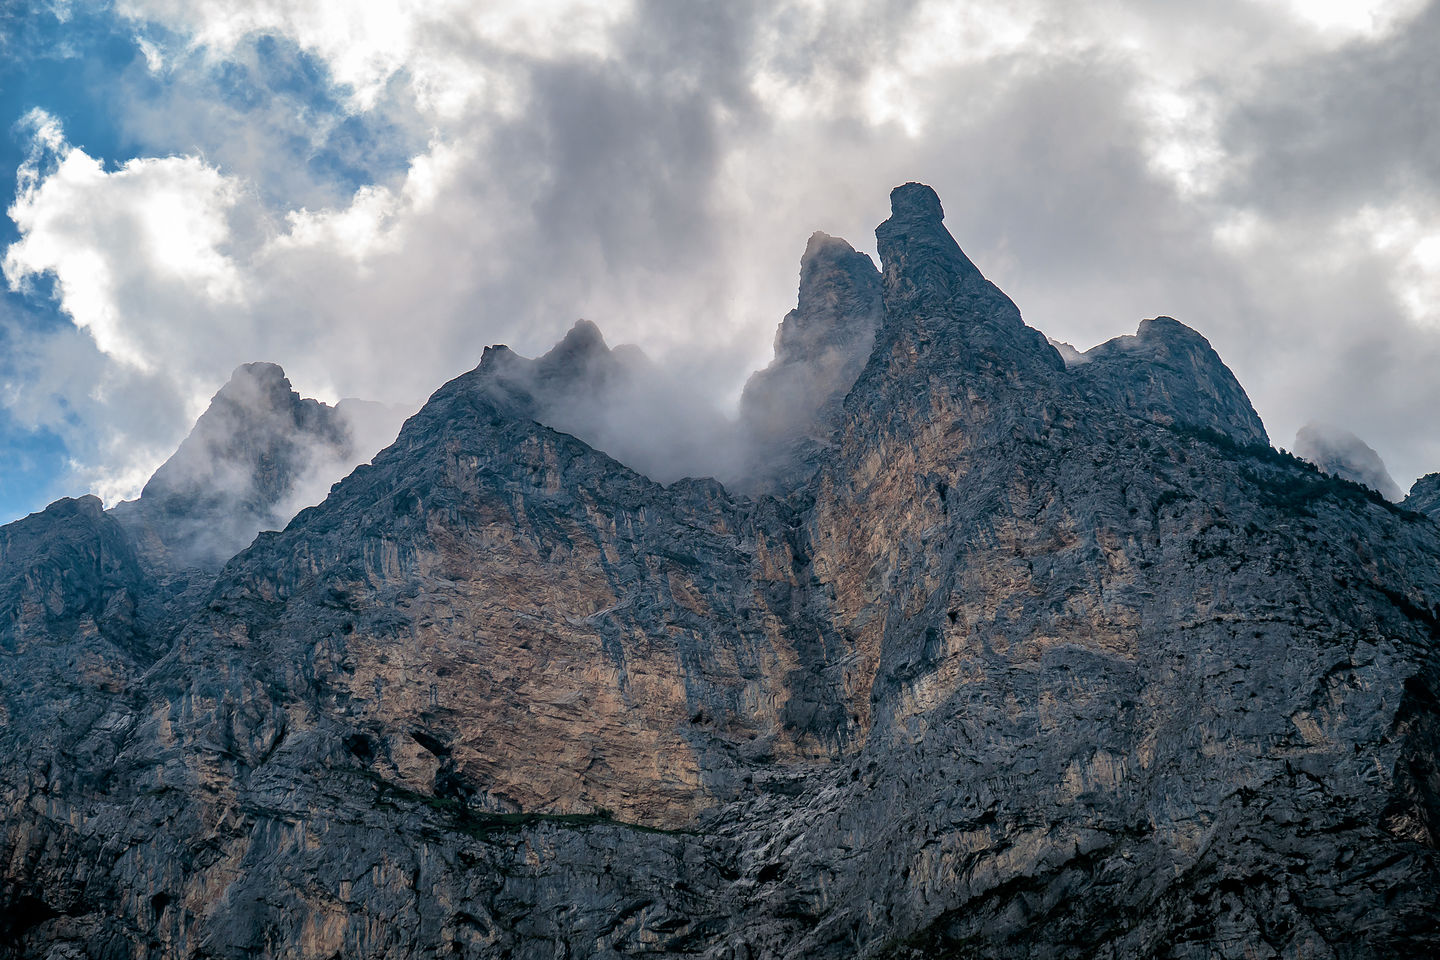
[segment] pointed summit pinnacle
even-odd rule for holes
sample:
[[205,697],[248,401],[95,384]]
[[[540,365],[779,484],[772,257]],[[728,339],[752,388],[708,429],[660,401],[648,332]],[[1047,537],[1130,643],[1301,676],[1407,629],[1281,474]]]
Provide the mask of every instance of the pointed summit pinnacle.
[[911,182],[895,188],[891,194],[892,214],[876,231],[878,249],[883,264],[886,289],[906,299],[936,295],[949,299],[968,283],[984,279],[980,272],[966,256],[943,225],[944,212],[936,192],[927,185]]
[[943,207],[935,191],[929,185],[911,181],[896,187],[891,191],[892,219],[932,220],[937,223],[944,219]]

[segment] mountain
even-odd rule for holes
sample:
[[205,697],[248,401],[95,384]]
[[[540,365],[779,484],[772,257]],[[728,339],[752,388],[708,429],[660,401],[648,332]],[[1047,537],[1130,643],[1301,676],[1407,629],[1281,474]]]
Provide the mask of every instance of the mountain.
[[1375,490],[1392,502],[1400,501],[1403,495],[1378,453],[1354,434],[1332,425],[1312,422],[1305,425],[1297,433],[1294,446],[1296,455],[1314,464],[1323,471],[1361,484]]
[[346,424],[328,404],[300,398],[279,366],[268,362],[241,365],[217,394],[178,450],[146,483],[138,500],[118,505],[114,516],[132,527],[147,553],[166,566],[215,568],[247,545],[261,529],[280,527],[294,512],[289,506],[311,465],[348,459],[351,441]]
[[697,465],[711,475],[729,475],[738,456],[727,422],[666,369],[653,362],[635,345],[609,346],[594,323],[582,319],[546,354],[531,361],[510,351],[495,355],[497,383],[502,381],[526,397],[527,415],[581,439],[659,481],[669,483],[688,475]]
[[1440,473],[1432,473],[1417,479],[1403,501],[1402,506],[1414,511],[1426,514],[1432,517],[1440,517]]
[[402,409],[351,398],[333,407],[317,400],[300,398],[281,367],[272,363],[249,363],[237,368],[172,457],[156,470],[137,500],[118,503],[111,514],[131,531],[142,554],[157,571],[215,571],[263,530],[282,528],[301,507],[320,501],[333,479],[349,471],[364,454],[369,454],[392,440],[403,416]]
[[[478,367],[439,388],[390,445],[278,531],[262,532],[196,590],[160,591],[135,528],[83,498],[0,528],[0,752],[20,760],[0,768],[0,957],[305,957],[1073,957],[1432,956],[1440,946],[1440,698],[1440,530],[1433,520],[1272,448],[1243,391],[1201,335],[1166,317],[1079,356],[1062,355],[958,248],[930,187],[904,184],[877,234],[881,271],[841,242],[817,234],[802,261],[800,304],[782,323],[774,363],[748,385],[743,426],[779,452],[750,495],[705,478],[660,483],[565,429],[593,433],[631,356],[582,323],[542,359],[488,347]],[[757,413],[784,395],[804,398],[794,419]]]

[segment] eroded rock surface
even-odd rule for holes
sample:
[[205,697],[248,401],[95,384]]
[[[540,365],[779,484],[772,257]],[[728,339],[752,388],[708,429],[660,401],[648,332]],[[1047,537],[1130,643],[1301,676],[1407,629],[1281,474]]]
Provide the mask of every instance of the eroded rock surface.
[[[818,404],[807,472],[774,496],[740,497],[711,480],[659,484],[543,421],[556,393],[592,389],[574,372],[611,361],[598,332],[579,327],[557,352],[533,362],[493,347],[475,370],[443,386],[382,453],[292,522],[236,555],[202,596],[166,600],[168,633],[147,621],[144,572],[124,528],[87,501],[67,501],[0,531],[0,630],[7,755],[43,758],[0,771],[0,957],[600,957],[1311,957],[1432,956],[1438,948],[1440,527],[1272,448],[1242,391],[1199,334],[1164,319],[1070,367],[954,244],[933,190],[907,183],[879,231],[883,320],[843,402]],[[70,651],[118,665],[13,695],[11,678],[58,674]],[[835,299],[821,321],[843,327],[860,314]],[[68,724],[39,739],[27,726],[69,711]]]

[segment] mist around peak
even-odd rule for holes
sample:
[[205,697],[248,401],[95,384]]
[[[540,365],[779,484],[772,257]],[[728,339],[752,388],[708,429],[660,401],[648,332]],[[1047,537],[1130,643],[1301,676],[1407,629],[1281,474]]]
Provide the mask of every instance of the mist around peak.
[[597,325],[582,319],[549,351],[537,358],[526,358],[506,348],[488,348],[482,368],[491,367],[490,382],[522,407],[517,411],[553,429],[570,434],[658,482],[670,483],[687,476],[730,477],[740,460],[733,425],[720,411],[633,345],[608,346]]
[[[796,304],[777,325],[772,362],[749,377],[734,417],[634,344],[609,345],[598,325],[581,318],[548,352],[530,359],[502,346],[486,348],[480,367],[487,390],[500,390],[511,413],[568,433],[660,484],[688,477],[713,477],[741,495],[784,495],[804,484],[833,445],[848,396],[870,368],[867,390],[892,390],[883,383],[903,375],[871,362],[873,353],[903,351],[906,324],[931,324],[918,337],[959,375],[972,363],[1014,365],[1016,375],[1039,384],[1066,370],[1084,390],[1120,410],[1147,419],[1217,428],[1245,442],[1269,442],[1245,392],[1202,335],[1167,316],[1143,321],[1135,334],[1117,337],[1083,353],[1025,325],[1016,306],[972,264],[945,226],[939,197],[924,184],[908,183],[891,192],[892,215],[876,229],[884,270],[844,240],[818,231],[810,236],[801,259]],[[332,485],[393,440],[408,410],[349,398],[334,406],[301,397],[277,364],[251,363],[238,368],[174,455],[152,476],[139,501],[118,506],[116,517],[141,523],[153,548],[185,563],[215,566],[243,548],[262,530],[283,528],[299,510],[323,501]]]
[[1400,502],[1405,494],[1391,475],[1379,454],[1352,432],[1329,423],[1309,422],[1297,432],[1293,452],[1326,472],[1362,484],[1375,490],[1391,502]]
[[299,510],[323,501],[332,484],[394,439],[405,409],[348,399],[333,407],[318,400],[302,398],[278,364],[258,362],[241,365],[215,396],[177,451],[149,478],[138,500],[119,503],[113,511],[116,518],[139,529],[153,556],[163,556],[168,565],[214,567],[248,545],[261,530],[282,529]]
[[750,377],[742,395],[738,428],[746,459],[740,485],[761,489],[784,488],[804,474],[818,452],[826,446],[839,418],[840,406],[870,356],[884,313],[881,274],[867,255],[855,251],[847,241],[818,232],[811,236],[802,261],[798,305],[784,317],[776,333],[773,362]]
[[797,306],[783,318],[776,331],[773,362],[748,378],[737,417],[730,417],[632,344],[609,347],[597,325],[582,319],[549,352],[530,360],[507,349],[486,351],[494,382],[502,385],[527,406],[528,414],[547,426],[575,436],[652,479],[666,484],[688,477],[712,477],[742,493],[782,492],[808,476],[838,423],[840,405],[869,358],[883,314],[881,275],[870,258],[843,240],[817,231],[808,240],[801,264]]

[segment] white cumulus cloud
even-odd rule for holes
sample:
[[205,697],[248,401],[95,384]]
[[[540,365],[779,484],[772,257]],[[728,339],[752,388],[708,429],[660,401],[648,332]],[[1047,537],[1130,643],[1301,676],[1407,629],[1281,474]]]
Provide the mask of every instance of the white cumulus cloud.
[[237,185],[195,157],[142,158],[128,161],[120,169],[106,172],[99,161],[65,142],[56,120],[40,113],[30,117],[35,129],[31,158],[20,174],[20,191],[8,212],[22,236],[4,252],[4,273],[12,288],[23,288],[36,277],[48,275],[54,279],[60,303],[78,327],[89,332],[103,353],[144,370],[174,356],[171,323],[154,308],[194,303],[200,310],[241,301],[244,291],[239,270],[222,248],[229,238],[228,214],[241,197]]
[[[667,371],[708,398],[733,403],[748,372],[767,363],[775,324],[794,303],[798,258],[811,231],[821,228],[870,253],[891,185],[918,178],[937,187],[958,241],[1044,332],[1084,347],[1164,313],[1200,328],[1240,376],[1274,436],[1287,436],[1312,415],[1352,423],[1403,477],[1440,467],[1440,440],[1419,413],[1440,402],[1440,336],[1426,299],[1435,287],[1440,177],[1434,177],[1424,110],[1390,111],[1386,106],[1422,93],[1440,13],[1413,0],[1322,6],[1231,0],[1191,7],[1128,0],[1079,4],[797,0],[762,5],[671,2],[338,0],[117,0],[124,35],[146,38],[127,84],[164,95],[121,104],[116,122],[137,142],[167,145],[115,163],[67,143],[59,120],[35,113],[28,128],[34,149],[9,210],[20,237],[3,255],[10,286],[54,295],[74,330],[11,339],[18,369],[2,400],[21,422],[55,424],[76,459],[71,485],[131,494],[238,363],[278,361],[304,395],[412,403],[475,362],[488,342],[538,355],[580,316],[597,322],[610,343],[639,342]],[[325,95],[266,73],[307,74]]]

